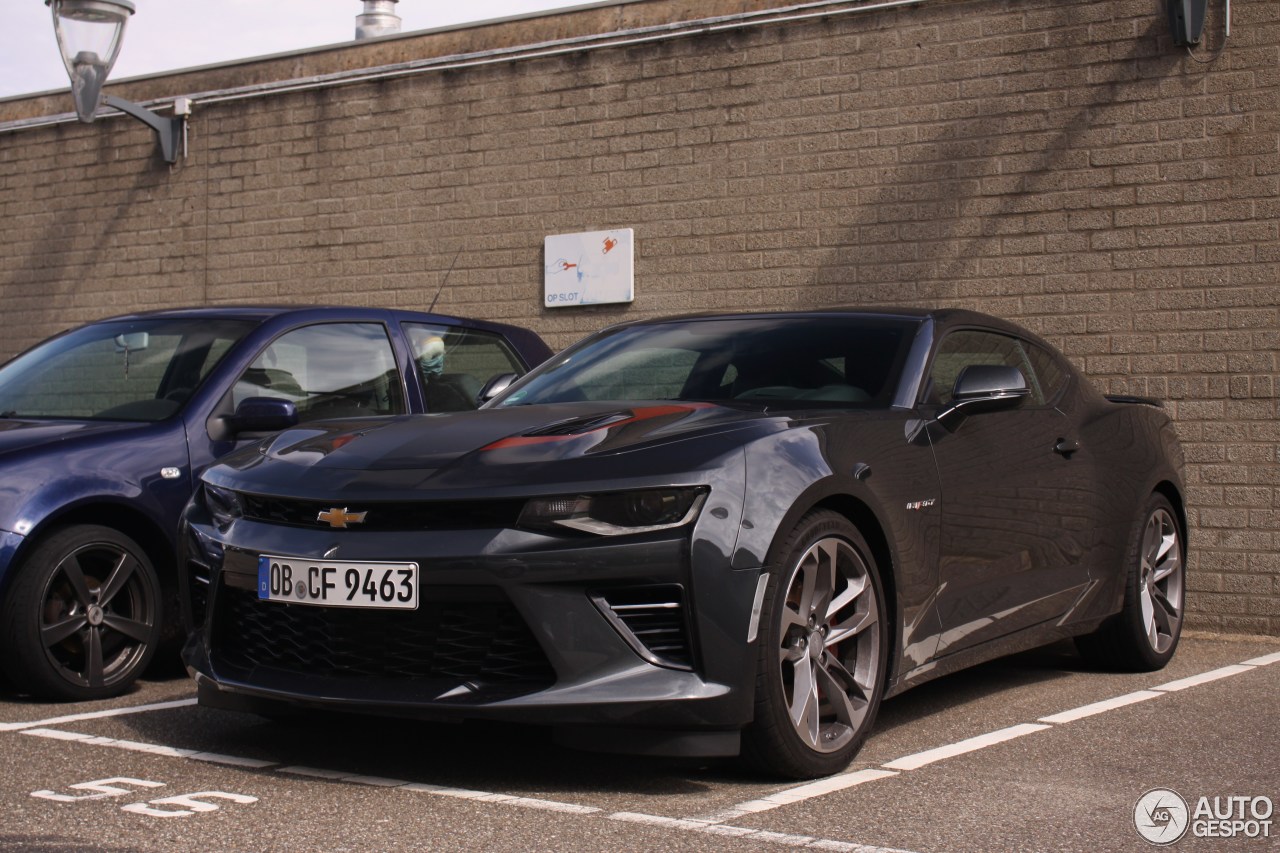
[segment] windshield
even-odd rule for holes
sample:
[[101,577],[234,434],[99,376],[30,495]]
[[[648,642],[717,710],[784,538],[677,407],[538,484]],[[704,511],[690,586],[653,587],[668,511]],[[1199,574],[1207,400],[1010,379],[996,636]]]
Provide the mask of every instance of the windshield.
[[256,324],[252,321],[215,319],[155,319],[90,324],[45,342],[0,367],[0,417],[12,417],[159,421],[177,412],[223,356],[238,341]]
[[568,350],[533,372],[496,405],[505,406],[581,401],[681,400],[686,401],[756,401],[772,405],[889,407],[916,322],[895,318],[819,316],[685,320],[610,329]]

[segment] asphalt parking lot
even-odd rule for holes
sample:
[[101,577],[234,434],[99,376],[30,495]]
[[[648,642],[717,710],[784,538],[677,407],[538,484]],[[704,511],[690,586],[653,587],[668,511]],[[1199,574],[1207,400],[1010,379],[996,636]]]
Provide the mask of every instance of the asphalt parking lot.
[[[543,730],[487,725],[444,726],[348,717],[278,721],[201,709],[186,678],[145,681],[129,695],[103,703],[51,706],[0,693],[0,850],[351,850],[757,850],[912,851],[1153,850],[1135,828],[1135,805],[1152,788],[1178,792],[1187,804],[1187,831],[1172,849],[1261,851],[1280,849],[1280,816],[1268,812],[1280,796],[1280,640],[1191,635],[1166,671],[1136,676],[1088,671],[1068,648],[1058,647],[1003,660],[920,687],[886,703],[868,745],[845,774],[803,785],[761,780],[730,764],[592,755],[562,749]],[[1201,796],[1210,808],[1244,810],[1244,820],[1194,819]],[[1160,824],[1166,812],[1146,810]]]

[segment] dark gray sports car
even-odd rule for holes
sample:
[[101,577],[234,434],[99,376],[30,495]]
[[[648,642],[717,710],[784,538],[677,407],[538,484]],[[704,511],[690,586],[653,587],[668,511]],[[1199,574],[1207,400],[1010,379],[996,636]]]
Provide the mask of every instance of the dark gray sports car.
[[1173,656],[1182,624],[1186,533],[1180,451],[1170,420],[1154,400],[1103,396],[1044,341],[1009,323],[968,311],[836,311],[695,317],[621,325],[589,337],[515,383],[479,411],[317,424],[284,432],[211,468],[184,518],[186,614],[194,631],[184,654],[205,705],[264,712],[307,706],[436,719],[484,718],[547,723],[572,745],[640,752],[746,756],[771,774],[809,778],[846,767],[868,734],[882,697],[982,661],[1072,636],[1089,658],[1114,668],[1157,669]]

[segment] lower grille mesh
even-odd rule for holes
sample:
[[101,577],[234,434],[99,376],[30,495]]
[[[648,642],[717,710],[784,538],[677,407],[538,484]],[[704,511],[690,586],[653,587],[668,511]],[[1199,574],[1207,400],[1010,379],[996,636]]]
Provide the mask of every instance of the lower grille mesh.
[[224,586],[219,591],[216,604],[213,650],[217,662],[246,670],[262,667],[319,677],[494,683],[540,689],[554,682],[554,670],[534,637],[515,609],[506,599],[439,601],[422,604],[417,611],[378,611],[330,608],[260,601],[252,592]]

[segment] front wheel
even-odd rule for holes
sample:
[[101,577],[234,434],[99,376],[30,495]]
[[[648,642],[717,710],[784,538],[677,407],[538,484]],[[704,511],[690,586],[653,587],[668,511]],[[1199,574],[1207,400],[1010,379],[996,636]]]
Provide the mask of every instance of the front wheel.
[[844,516],[822,509],[805,515],[777,549],[762,609],[754,721],[744,734],[744,752],[749,761],[768,773],[799,779],[833,774],[845,768],[863,744],[873,724],[882,697],[887,661],[887,618],[880,575],[864,538]]
[[1125,560],[1125,596],[1122,611],[1094,634],[1076,639],[1076,644],[1084,657],[1097,665],[1136,672],[1159,670],[1166,665],[1176,650],[1183,622],[1185,602],[1185,550],[1182,532],[1173,507],[1164,496],[1157,494],[1151,496],[1130,535]]
[[81,701],[109,697],[124,692],[139,676],[155,652],[161,628],[161,594],[156,574],[145,552],[130,538],[111,528],[93,525],[77,525],[54,532],[14,569],[18,575],[0,606],[0,624],[6,652],[0,664],[19,689],[42,697]]

